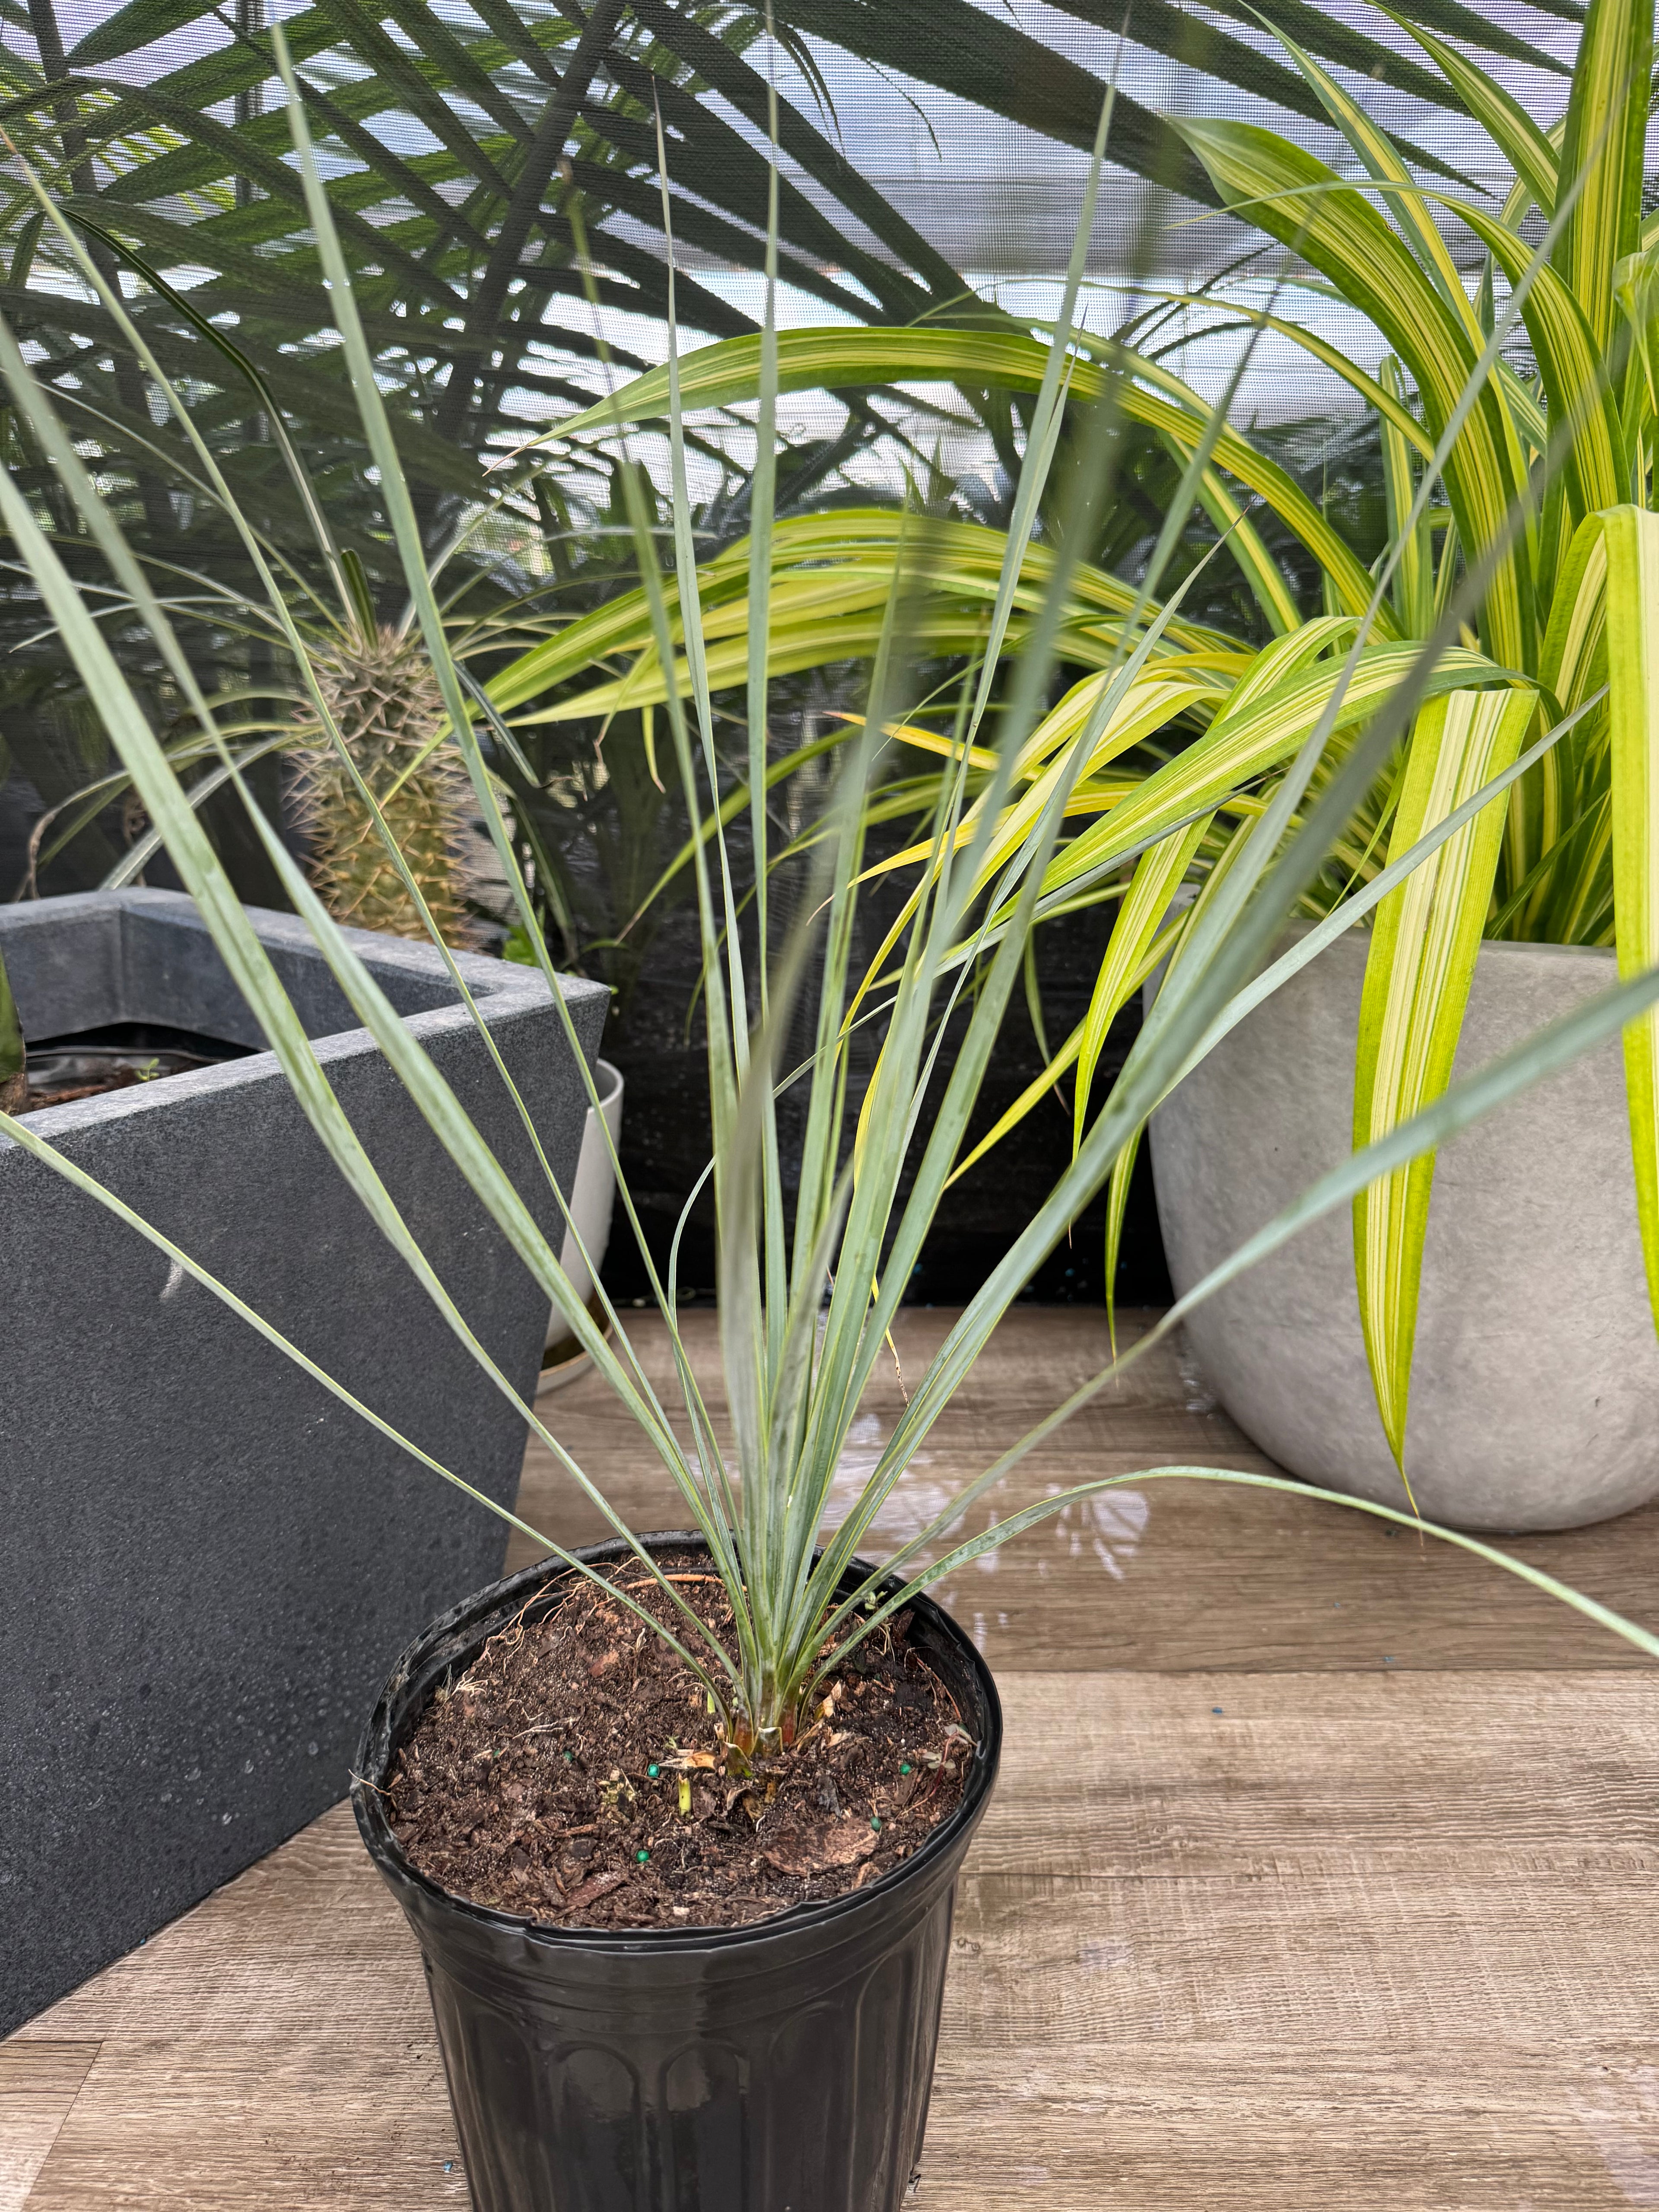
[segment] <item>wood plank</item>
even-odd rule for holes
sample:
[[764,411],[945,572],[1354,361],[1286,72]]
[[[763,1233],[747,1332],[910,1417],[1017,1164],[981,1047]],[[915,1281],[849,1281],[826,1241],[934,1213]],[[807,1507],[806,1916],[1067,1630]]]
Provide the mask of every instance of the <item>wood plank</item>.
[[314,2029],[227,2043],[184,2027],[173,2035],[128,2035],[104,2051],[27,2198],[27,2212],[98,2212],[98,2208],[164,2205],[175,2212],[228,2212],[228,2208],[352,2208],[352,2212],[465,2207],[468,2191],[449,2120],[441,2063],[428,2029],[420,2039],[392,2039]]
[[[984,2055],[947,2038],[936,2088],[920,2203],[959,2212],[1090,2212],[1119,2206],[1141,2212],[1307,2204],[1343,2212],[1593,2212],[1651,2202],[1659,2141],[1650,2044],[1566,2040],[1463,2049],[1419,2041],[1352,2046],[1334,2056],[1320,2043],[1066,2046],[1058,2056],[1048,2043],[997,2054],[996,2096],[987,2098]],[[411,2063],[396,2048],[320,2034],[268,2047],[256,2075],[188,2040],[136,2039],[96,2074],[29,2203],[29,2212],[164,2204],[203,2212],[259,2206],[345,2206],[414,2212],[466,2202],[436,2071]],[[350,2092],[318,2099],[317,2084],[344,2078]]]
[[1659,2203],[1659,2100],[1650,2041],[1455,2046],[1406,2039],[1331,2051],[1316,2039],[1272,2045],[1249,2039],[1204,2045],[1030,2045],[997,2054],[994,2097],[988,2097],[983,2057],[970,2046],[947,2041],[936,2081],[918,2205],[929,2212],[1620,2212]]
[[1642,1675],[1616,1670],[1604,1674],[1009,1675],[1001,1683],[1006,1728],[1003,1773],[970,1862],[978,1873],[1097,1879],[1150,1875],[1294,1878],[1427,1876],[1459,1880],[1659,1876],[1659,1711]]
[[[1565,1884],[1618,1914],[1659,1873],[1659,1718],[1640,1679],[1617,1671],[1601,1676],[1213,1676],[1011,1675],[1002,1680],[1007,1728],[1004,1775],[969,1863],[975,1878],[1085,1885],[1148,1879],[1297,1885],[1444,1884],[1475,1929],[1471,1944],[1499,1939],[1480,1919],[1480,1884],[1492,1884],[1498,1918],[1510,1911],[1512,1886]],[[235,2039],[306,2029],[325,1990],[332,2018],[371,2032],[377,2019],[412,2033],[426,2018],[416,1957],[401,1914],[363,1854],[349,1808],[343,1806],[21,2032],[24,2035],[95,2037],[161,2034],[188,2008],[204,2033]],[[1607,1966],[1594,1919],[1562,1935],[1586,1950],[1590,1985]]]
[[21,2212],[40,2172],[71,2109],[99,2051],[98,2042],[43,2039],[26,2043],[8,2042],[0,2045],[0,2212]]
[[1434,2039],[1482,2069],[1481,2049],[1511,2039],[1626,2040],[1656,2052],[1659,1966],[1651,1941],[1653,1879],[1645,1870],[1465,1880],[1441,1870],[1382,1874],[1363,1865],[1345,1875],[1104,1878],[1086,1881],[1039,1875],[965,1874],[959,1888],[955,1972],[947,1986],[945,2015],[953,2045],[975,2050],[995,2073],[1012,2047],[1263,2041],[1322,2047],[1335,2060],[1360,2045]]
[[430,2017],[416,1948],[399,1909],[364,1853],[349,1806],[343,1804],[21,2030],[12,2042],[40,2037],[163,2038],[189,2031],[207,2047],[303,2036],[322,2020],[342,2032],[402,2041],[430,2039]]
[[[1045,1670],[1312,1670],[1649,1668],[1644,1655],[1546,1596],[1467,1554],[1346,1510],[1300,1497],[1160,1480],[1087,1499],[939,1583],[933,1592],[970,1630],[994,1668]],[[1105,1316],[1094,1309],[1014,1309],[995,1335],[879,1517],[867,1551],[877,1559],[927,1525],[968,1478],[1108,1360]],[[1023,1505],[1091,1478],[1173,1463],[1272,1471],[1214,1406],[1182,1340],[1176,1337],[1079,1414],[971,1511],[963,1533],[979,1532]],[[602,1380],[591,1375],[542,1401],[544,1420],[637,1528],[684,1526],[684,1509],[665,1472],[640,1446]],[[1638,1620],[1659,1620],[1659,1504],[1597,1528],[1515,1540],[1507,1548]],[[527,1453],[520,1510],[562,1543],[590,1542],[610,1532],[538,1443]],[[896,1373],[884,1364],[854,1425],[837,1494],[844,1500],[872,1467],[903,1406]],[[955,1316],[910,1308],[896,1326],[900,1366],[912,1381]],[[717,1316],[699,1310],[681,1317],[700,1382],[719,1406]],[[635,1330],[643,1367],[668,1403],[673,1380],[665,1331],[648,1315]],[[1152,1317],[1126,1316],[1121,1340],[1134,1341]],[[538,1547],[515,1537],[509,1560],[526,1564]]]

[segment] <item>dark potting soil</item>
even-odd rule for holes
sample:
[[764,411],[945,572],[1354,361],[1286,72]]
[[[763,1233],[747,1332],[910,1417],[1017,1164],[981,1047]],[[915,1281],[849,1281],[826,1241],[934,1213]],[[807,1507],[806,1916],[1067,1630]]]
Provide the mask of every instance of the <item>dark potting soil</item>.
[[33,1113],[46,1108],[102,1095],[135,1085],[147,1079],[134,1067],[118,1067],[93,1081],[49,1088],[31,1087],[24,1113]]
[[30,1041],[27,1052],[28,1093],[23,1113],[105,1095],[148,1081],[246,1055],[247,1048],[189,1032],[149,1024],[122,1024],[58,1038]]
[[[735,1926],[862,1887],[908,1857],[960,1800],[971,1744],[950,1692],[907,1637],[908,1613],[873,1635],[848,1660],[795,1747],[744,1779],[726,1775],[707,1694],[684,1661],[627,1608],[575,1579],[567,1596],[546,1618],[498,1632],[459,1678],[438,1689],[398,1759],[386,1794],[392,1827],[409,1862],[452,1894],[548,1923],[602,1928]],[[702,1554],[659,1560],[727,1650],[735,1650],[731,1609]],[[674,1609],[630,1558],[605,1571],[657,1619],[670,1620]]]

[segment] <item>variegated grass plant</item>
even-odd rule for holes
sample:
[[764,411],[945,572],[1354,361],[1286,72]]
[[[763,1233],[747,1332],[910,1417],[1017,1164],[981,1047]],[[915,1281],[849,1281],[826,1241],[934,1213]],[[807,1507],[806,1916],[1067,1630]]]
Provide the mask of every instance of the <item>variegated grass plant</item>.
[[[676,1319],[673,1265],[653,1284],[691,1441],[683,1444],[623,1316],[590,1314],[559,1266],[556,1246],[276,834],[252,814],[295,907],[360,1017],[521,1265],[526,1267],[657,1454],[700,1533],[732,1604],[737,1650],[729,1654],[472,1333],[368,1159],[311,1048],[170,762],[49,538],[9,477],[0,477],[0,510],[139,794],[320,1140],[363,1207],[420,1280],[447,1325],[621,1537],[665,1596],[674,1626],[664,1633],[708,1688],[734,1771],[786,1755],[828,1673],[925,1584],[1092,1492],[1170,1476],[1325,1494],[1224,1469],[1164,1466],[1049,1496],[963,1542],[951,1534],[975,1500],[1118,1371],[1108,1367],[997,1457],[891,1555],[867,1571],[857,1556],[946,1404],[1032,1271],[1193,1056],[1231,1018],[1292,902],[1316,879],[1333,836],[1432,690],[1444,655],[1438,632],[1425,648],[1395,648],[1392,689],[1346,717],[1336,691],[1265,807],[1255,833],[1240,840],[1182,942],[1182,960],[1077,1156],[916,1379],[902,1417],[838,1523],[824,1525],[842,1459],[866,1381],[884,1356],[902,1291],[960,1152],[1070,808],[1103,735],[1158,663],[1177,613],[1127,609],[1118,650],[1035,783],[1024,774],[1077,567],[1063,539],[1012,672],[977,792],[969,791],[970,748],[959,733],[941,786],[927,859],[885,979],[854,1013],[854,920],[865,872],[865,796],[904,671],[906,594],[890,588],[866,714],[821,842],[817,918],[768,957],[765,802],[772,411],[780,343],[769,319],[761,349],[757,522],[745,586],[751,830],[759,874],[758,963],[744,952],[732,870],[719,829],[692,855],[706,971],[714,1155],[709,1165],[720,1231],[720,1327],[732,1458],[722,1445]],[[557,1009],[564,1007],[474,728],[477,703],[456,668],[301,107],[289,112],[310,216],[415,612],[479,809]],[[1404,1120],[1324,1180],[1194,1292],[1164,1327],[1265,1251],[1659,1000],[1659,972],[1644,972]],[[0,325],[0,366],[15,404],[134,608],[142,611],[228,781],[240,783],[205,700],[161,604],[11,333]],[[667,401],[676,512],[676,586],[689,702],[671,684],[664,702],[673,761],[694,820],[708,804],[712,775],[709,647],[700,619],[677,357],[670,361]],[[20,1119],[0,1117],[0,1130],[143,1235],[360,1416],[437,1474],[478,1494],[288,1341],[255,1310]],[[1028,520],[1054,456],[1067,356],[1057,347],[1045,362],[1010,543],[1021,550]],[[312,650],[253,532],[246,534],[321,727],[349,763]],[[1659,1638],[1528,1565],[1455,1532],[1434,1532],[1549,1591],[1659,1656]],[[793,1211],[785,1203],[776,1111],[781,1085],[806,1086],[806,1132]],[[882,1046],[854,1139],[848,1128],[848,1039],[854,1020],[878,1024]],[[641,587],[662,668],[678,659],[669,594],[642,544]],[[995,581],[987,673],[1000,659],[1026,571],[1012,552]],[[1098,434],[1083,446],[1067,499],[1074,518],[1102,494],[1112,450]],[[921,1115],[941,1035],[941,1013],[965,1005],[965,1027],[931,1123]],[[816,1000],[816,1039],[803,1068],[781,1064],[781,1040],[809,974]],[[128,319],[121,324],[188,436],[189,412]],[[1221,432],[1213,422],[1192,454],[1187,495],[1200,493]],[[374,793],[362,794],[418,906],[420,893]],[[459,999],[473,1001],[434,919],[426,917]],[[1393,867],[1421,863],[1443,847],[1444,823]],[[228,500],[204,441],[197,442],[203,473]],[[1387,1519],[1410,1517],[1379,1505],[1333,1499]],[[532,1137],[535,1101],[514,1097]],[[1498,779],[1470,796],[1474,808],[1496,797]],[[1142,818],[1148,849],[1170,834]]]
[[[1616,947],[1620,975],[1635,977],[1659,958],[1659,214],[1644,212],[1644,143],[1653,62],[1653,0],[1590,0],[1564,117],[1547,129],[1451,46],[1397,17],[1510,167],[1504,200],[1416,183],[1400,149],[1307,52],[1282,43],[1352,152],[1355,181],[1273,131],[1227,120],[1177,124],[1226,204],[1313,269],[1316,289],[1363,314],[1386,349],[1375,377],[1275,301],[1164,292],[1158,314],[1213,310],[1218,331],[1272,331],[1340,376],[1374,414],[1385,465],[1389,532],[1383,558],[1370,571],[1284,469],[1166,364],[1168,325],[1102,340],[1060,321],[1073,404],[1109,403],[1201,466],[1198,489],[1271,635],[1267,645],[1188,623],[1169,605],[1129,684],[1118,672],[1148,611],[1135,595],[1068,576],[1060,649],[1089,673],[1016,744],[1012,769],[979,743],[982,691],[964,719],[911,714],[902,735],[947,753],[965,744],[967,803],[956,836],[988,898],[1061,782],[1069,829],[1042,866],[1039,919],[1107,898],[1121,903],[1088,1012],[1038,1081],[971,1157],[979,1157],[1069,1072],[1079,1158],[1098,1106],[1095,1074],[1112,1018],[1164,960],[1176,975],[1229,872],[1258,842],[1314,737],[1322,748],[1307,795],[1342,786],[1352,799],[1294,903],[1314,927],[1273,982],[1363,918],[1370,933],[1356,1059],[1355,1151],[1383,1140],[1446,1092],[1479,947],[1485,939]],[[1435,1163],[1429,1148],[1356,1190],[1352,1206],[1360,1310],[1381,1422],[1403,1470],[1420,1268]],[[908,377],[1042,389],[1059,338],[987,331],[792,331],[777,342],[781,389],[846,388]],[[1625,1055],[1638,1208],[1650,1292],[1659,1313],[1659,1024],[1647,1018],[1625,1031]],[[745,338],[703,349],[677,371],[683,404],[730,404],[758,389],[759,347]],[[1324,611],[1310,618],[1250,518],[1267,509],[1298,539],[1320,575]],[[1413,712],[1366,781],[1338,776],[1370,717],[1409,684]],[[1105,1276],[1113,1282],[1134,1139],[1115,1154]],[[629,386],[617,404],[630,422],[661,414],[668,378],[658,370]],[[1461,226],[1485,258],[1479,285],[1467,284],[1442,229]],[[938,872],[927,833],[890,865]],[[1021,613],[1043,592],[1028,563]],[[1184,882],[1199,896],[1172,914],[1170,896]],[[1299,793],[1284,834],[1307,817]]]

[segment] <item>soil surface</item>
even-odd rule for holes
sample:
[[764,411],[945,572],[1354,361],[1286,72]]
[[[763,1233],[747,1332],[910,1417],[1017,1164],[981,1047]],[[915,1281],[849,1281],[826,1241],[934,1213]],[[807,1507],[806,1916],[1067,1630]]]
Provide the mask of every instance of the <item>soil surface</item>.
[[102,1095],[134,1085],[147,1079],[135,1067],[118,1067],[92,1081],[48,1089],[31,1089],[23,1113],[33,1113],[49,1107]]
[[[395,1763],[386,1796],[393,1831],[410,1863],[451,1893],[547,1923],[599,1928],[735,1926],[863,1887],[906,1858],[960,1801],[972,1746],[950,1691],[908,1637],[908,1613],[871,1637],[837,1674],[797,1745],[744,1780],[726,1776],[706,1692],[682,1659],[623,1606],[574,1577],[568,1595],[540,1622],[515,1624],[492,1638],[463,1675],[437,1691]],[[660,1565],[729,1650],[735,1650],[730,1607],[703,1554],[661,1557]],[[631,1558],[605,1571],[658,1620],[674,1616],[670,1603]]]

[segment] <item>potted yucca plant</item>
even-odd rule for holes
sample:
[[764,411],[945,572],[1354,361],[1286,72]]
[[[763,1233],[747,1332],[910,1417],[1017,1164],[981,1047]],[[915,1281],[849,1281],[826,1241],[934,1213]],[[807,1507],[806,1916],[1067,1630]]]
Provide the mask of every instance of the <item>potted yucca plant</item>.
[[[369,1722],[352,1778],[368,1849],[421,1941],[467,2171],[477,2212],[898,2212],[921,2151],[951,1911],[952,1885],[997,1771],[1002,1723],[982,1662],[923,1587],[1078,1496],[1175,1474],[1281,1486],[1277,1478],[1161,1468],[1109,1478],[1041,1503],[968,1541],[950,1531],[976,1498],[1111,1378],[1109,1366],[960,1490],[878,1568],[860,1558],[881,1503],[903,1478],[995,1323],[1158,1100],[1241,1008],[1290,902],[1318,872],[1331,811],[1376,775],[1434,667],[1431,654],[1399,669],[1396,694],[1351,736],[1319,811],[1288,835],[1328,744],[1320,726],[1183,940],[1183,958],[1073,1163],[922,1372],[908,1378],[905,1414],[848,1508],[829,1513],[866,1380],[888,1358],[889,1328],[918,1248],[963,1142],[1064,824],[1112,721],[1167,633],[1146,605],[1126,607],[1121,648],[1049,748],[1043,784],[1011,839],[1003,810],[1042,708],[1073,563],[1062,550],[998,715],[987,805],[967,798],[1024,558],[1030,507],[1054,453],[1064,354],[1055,348],[1036,410],[1015,527],[990,609],[984,679],[952,740],[956,775],[941,785],[917,892],[869,988],[852,971],[853,922],[864,872],[865,795],[903,668],[904,570],[890,594],[866,713],[821,842],[822,872],[806,922],[777,945],[767,915],[763,773],[769,574],[764,534],[776,339],[763,343],[756,512],[762,520],[747,585],[750,743],[760,908],[747,941],[732,923],[732,877],[718,835],[695,858],[708,1000],[721,1335],[730,1436],[712,1419],[675,1322],[674,1269],[654,1284],[674,1358],[678,1419],[601,1288],[591,1314],[477,1111],[266,824],[262,834],[302,928],[526,1279],[551,1302],[684,1500],[685,1528],[631,1531],[480,1343],[407,1213],[392,1202],[326,1084],[248,917],[226,893],[188,798],[26,499],[0,478],[0,513],[97,699],[115,746],[319,1141],[459,1341],[606,1516],[614,1538],[574,1553],[544,1539],[549,1556],[525,1572],[479,1591],[410,1646]],[[290,106],[301,176],[422,639],[537,966],[556,982],[458,674],[298,104]],[[1164,1326],[1194,1310],[1226,1276],[1659,1000],[1659,975],[1645,973],[1599,1000],[1338,1169],[1202,1285]],[[375,1410],[287,1330],[27,1121],[0,1121],[14,1144],[428,1470],[514,1520],[454,1463]],[[677,354],[667,375],[676,509],[675,620],[640,515],[643,586],[659,658],[674,764],[696,819],[709,799],[712,705],[685,498]],[[230,763],[155,597],[17,347],[0,331],[0,367],[88,529],[167,656],[207,741]],[[781,1205],[777,1094],[807,1088],[799,1203]],[[976,988],[945,1098],[923,1121],[940,1011]],[[881,1038],[856,1129],[845,1127],[848,1037],[873,1024]],[[371,788],[365,804],[434,945],[438,928]],[[1658,1655],[1659,1640],[1532,1569],[1504,1562]],[[1079,507],[1100,495],[1111,447],[1098,432],[1077,459]],[[535,1101],[503,1055],[494,1089],[533,1125]],[[811,1045],[800,1066],[787,1065],[785,1040],[804,1008]],[[326,727],[330,720],[305,639],[291,647]],[[1069,323],[1088,234],[1091,198],[1065,306]],[[1183,499],[1201,483],[1202,445],[1183,475]]]

